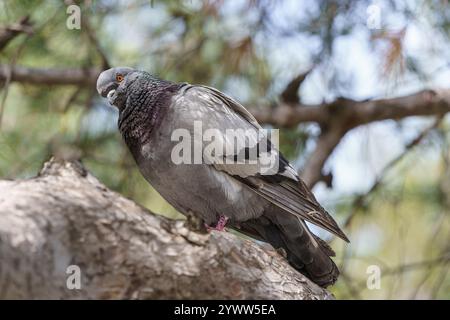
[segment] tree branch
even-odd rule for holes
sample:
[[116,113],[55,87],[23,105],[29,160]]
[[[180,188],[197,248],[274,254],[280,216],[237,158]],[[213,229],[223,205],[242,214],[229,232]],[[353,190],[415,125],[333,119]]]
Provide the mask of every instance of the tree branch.
[[286,87],[284,91],[280,95],[283,102],[290,104],[295,104],[299,102],[300,98],[298,94],[298,90],[303,82],[313,69],[313,66],[306,71],[300,74],[292,80],[289,83]]
[[4,28],[0,29],[0,51],[13,39],[18,35],[22,33],[25,33],[30,34],[33,32],[32,25],[29,19],[29,16],[24,16],[26,17],[21,18],[18,22]]
[[[304,182],[310,187],[314,186],[317,182],[321,181],[325,177],[322,172],[322,169],[326,161],[340,141],[347,131],[342,127],[337,125],[332,128],[321,134],[317,141],[316,146],[300,173],[300,175]],[[326,184],[331,185],[331,181]]]
[[342,98],[327,104],[313,105],[305,105],[299,104],[293,107],[282,104],[272,109],[253,108],[252,112],[260,122],[271,124],[275,126],[292,128],[303,122],[316,122],[321,126],[322,130],[315,149],[306,163],[301,174],[308,186],[312,187],[323,178],[322,168],[326,161],[345,134],[350,130],[358,126],[387,119],[397,120],[412,116],[441,116],[450,111],[450,89],[437,91],[433,90],[425,90],[406,96],[395,98],[366,101],[358,101]]
[[[120,195],[109,190],[83,168],[79,163],[52,160],[46,164],[38,177],[29,180],[11,181],[0,180],[0,299],[49,299],[91,298],[95,299],[114,298],[166,299],[170,298],[205,299],[323,299],[333,298],[329,292],[319,287],[297,272],[274,250],[226,232],[213,232],[209,234],[201,234],[188,230],[182,221],[174,221],[153,214]],[[68,275],[66,271],[69,265],[79,266],[81,273],[81,290],[69,290],[66,285]]]
[[315,122],[325,126],[329,126],[336,121],[336,116],[340,117],[339,122],[349,129],[372,122],[389,119],[397,120],[410,116],[423,116],[444,114],[450,111],[450,89],[442,90],[425,90],[406,96],[395,98],[383,99],[364,101],[358,101],[344,98],[340,98],[330,103],[326,103],[314,105],[297,104],[291,107],[282,103],[274,108],[254,107],[249,108],[252,113],[260,122],[274,125],[280,127],[293,127],[301,123],[308,122]]
[[320,124],[328,122],[328,112],[323,105],[298,105],[292,106],[283,103],[273,108],[261,107],[250,107],[249,110],[260,123],[269,124],[273,125],[277,127],[292,128],[301,123],[310,122],[315,122]]
[[84,69],[80,68],[76,69],[62,69],[40,68],[30,68],[19,66],[0,65],[0,82],[5,81],[8,77],[9,71],[11,75],[11,81],[39,85],[75,85],[83,87],[94,87],[98,76],[101,71],[101,68],[90,68]]

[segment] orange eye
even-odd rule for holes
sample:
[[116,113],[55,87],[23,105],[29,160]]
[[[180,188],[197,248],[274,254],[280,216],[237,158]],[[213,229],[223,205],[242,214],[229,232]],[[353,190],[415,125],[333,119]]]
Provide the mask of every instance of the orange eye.
[[120,74],[117,74],[116,77],[116,81],[120,82],[123,81],[124,77]]

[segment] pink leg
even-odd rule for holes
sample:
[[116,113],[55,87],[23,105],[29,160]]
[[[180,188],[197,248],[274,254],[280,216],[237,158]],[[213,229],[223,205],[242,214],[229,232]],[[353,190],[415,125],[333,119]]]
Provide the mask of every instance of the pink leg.
[[205,224],[206,227],[208,231],[214,230],[219,231],[223,231],[229,218],[225,216],[221,215],[220,215],[219,219],[215,227],[211,227]]

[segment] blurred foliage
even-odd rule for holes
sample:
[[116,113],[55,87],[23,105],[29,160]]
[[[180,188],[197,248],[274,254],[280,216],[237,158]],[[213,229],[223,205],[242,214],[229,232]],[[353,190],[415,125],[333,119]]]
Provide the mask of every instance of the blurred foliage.
[[[298,92],[318,102],[343,95],[350,96],[359,83],[354,83],[354,70],[344,68],[335,52],[337,40],[356,36],[364,29],[366,42],[378,60],[380,81],[391,84],[395,91],[397,83],[391,74],[407,73],[410,78],[426,82],[434,75],[425,62],[448,59],[450,27],[448,6],[442,1],[381,1],[384,17],[383,22],[397,19],[401,25],[392,32],[366,29],[366,10],[372,1],[284,1],[262,0],[222,1],[218,0],[124,1],[112,0],[75,2],[81,6],[83,24],[81,30],[67,30],[66,25],[66,7],[71,1],[50,0],[46,1],[5,0],[0,3],[0,26],[8,25],[29,14],[34,24],[34,34],[17,36],[0,54],[0,63],[37,67],[57,68],[102,66],[104,62],[98,48],[104,51],[110,65],[128,65],[147,70],[169,80],[208,84],[223,90],[248,105],[267,107],[278,102],[281,91],[292,78],[314,65],[315,70]],[[332,290],[338,298],[450,298],[448,261],[435,260],[449,254],[450,158],[448,143],[448,120],[442,124],[438,134],[408,154],[383,181],[383,186],[369,196],[363,206],[354,209],[355,196],[338,192],[337,201],[328,201],[327,206],[341,222],[355,209],[357,213],[346,230],[352,240],[350,246],[333,239],[332,246],[337,249],[337,263],[342,266],[343,276]],[[0,136],[0,177],[9,179],[26,178],[35,175],[50,155],[79,159],[105,184],[156,212],[178,218],[179,214],[158,195],[142,178],[116,130],[117,113],[100,99],[93,88],[78,88],[70,86],[36,86],[12,83],[0,93],[5,99]],[[301,163],[311,150],[319,128],[314,125],[300,125],[295,129],[281,129],[281,150],[295,163]],[[411,25],[425,30],[441,41],[420,56],[415,56],[404,50],[404,36]],[[366,270],[369,265],[381,266],[383,274],[381,290],[369,290],[366,286]],[[86,23],[100,43],[95,43],[89,36]]]

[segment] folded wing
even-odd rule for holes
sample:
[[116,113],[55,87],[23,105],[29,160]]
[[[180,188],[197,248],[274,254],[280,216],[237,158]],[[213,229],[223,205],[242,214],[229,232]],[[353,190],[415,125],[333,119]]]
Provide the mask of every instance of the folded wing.
[[[314,196],[289,163],[272,143],[270,137],[262,131],[260,126],[256,120],[243,106],[233,99],[217,90],[206,86],[190,86],[185,89],[183,100],[174,103],[188,104],[190,109],[210,128],[215,127],[224,134],[221,138],[225,147],[232,142],[225,134],[226,129],[243,129],[246,133],[245,137],[237,137],[237,139],[247,139],[237,143],[238,149],[233,145],[227,150],[234,150],[233,154],[225,153],[223,161],[217,161],[217,159],[207,159],[214,168],[228,174],[247,186],[255,192],[281,209],[287,214],[291,214],[320,227],[348,242],[349,240],[331,216],[317,201]],[[267,159],[275,160],[276,166],[267,169]],[[249,155],[257,155],[255,159]],[[255,160],[250,164],[250,160]]]

